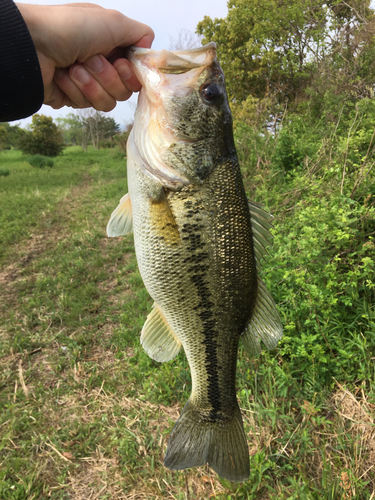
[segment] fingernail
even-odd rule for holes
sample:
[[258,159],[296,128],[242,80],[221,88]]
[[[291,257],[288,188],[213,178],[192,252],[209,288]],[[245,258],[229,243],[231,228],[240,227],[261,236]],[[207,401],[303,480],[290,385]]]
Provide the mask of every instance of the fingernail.
[[103,65],[104,67],[102,60],[98,55],[95,55],[85,61],[84,64],[92,71],[96,73],[98,73],[103,70]]
[[72,76],[79,82],[82,84],[86,84],[90,81],[91,75],[81,66],[77,66],[73,69],[72,74]]
[[124,64],[122,65],[120,65],[116,68],[119,75],[121,79],[126,80],[127,80],[133,76],[133,72],[131,68],[128,65]]

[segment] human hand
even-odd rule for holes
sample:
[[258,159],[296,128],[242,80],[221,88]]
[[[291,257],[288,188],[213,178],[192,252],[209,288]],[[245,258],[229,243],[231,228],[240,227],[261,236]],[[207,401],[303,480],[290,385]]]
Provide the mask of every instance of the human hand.
[[28,27],[36,49],[41,69],[44,86],[44,103],[56,109],[66,106],[77,108],[93,107],[98,110],[109,111],[115,107],[117,102],[127,100],[133,92],[140,90],[141,86],[133,72],[130,62],[124,58],[125,48],[131,45],[150,48],[154,37],[152,29],[146,25],[125,16],[119,12],[88,3],[46,6],[16,3]]

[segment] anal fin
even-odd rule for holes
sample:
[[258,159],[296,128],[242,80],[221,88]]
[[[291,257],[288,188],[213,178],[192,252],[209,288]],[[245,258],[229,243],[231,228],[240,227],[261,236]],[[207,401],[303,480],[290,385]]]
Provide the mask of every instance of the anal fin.
[[146,321],[141,333],[141,343],[148,355],[153,359],[159,362],[164,362],[173,359],[178,353],[182,343],[178,340],[158,306],[155,303],[154,306]]

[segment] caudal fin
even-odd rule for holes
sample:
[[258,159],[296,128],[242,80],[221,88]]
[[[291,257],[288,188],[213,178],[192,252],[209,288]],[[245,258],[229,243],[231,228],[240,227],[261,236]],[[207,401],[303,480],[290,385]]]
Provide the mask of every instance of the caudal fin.
[[203,420],[195,409],[189,399],[172,431],[168,444],[164,465],[171,470],[179,470],[208,464],[221,477],[233,482],[242,482],[248,480],[250,472],[248,448],[240,410],[238,406],[231,420],[213,422]]

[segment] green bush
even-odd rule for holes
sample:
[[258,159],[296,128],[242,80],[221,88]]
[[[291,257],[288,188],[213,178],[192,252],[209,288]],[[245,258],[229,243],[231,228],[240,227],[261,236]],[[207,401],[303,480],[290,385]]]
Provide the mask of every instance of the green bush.
[[351,102],[341,95],[341,102],[337,103],[337,96],[326,94],[324,112],[314,118],[308,105],[300,107],[299,113],[286,114],[282,125],[277,131],[249,126],[237,122],[235,139],[244,173],[244,181],[250,198],[262,203],[275,215],[274,244],[269,257],[263,268],[263,277],[276,302],[284,323],[284,335],[278,347],[282,366],[299,385],[301,393],[307,400],[333,386],[335,379],[351,383],[363,383],[371,377],[375,355],[375,144],[373,103],[366,98]]
[[52,159],[42,155],[38,154],[36,155],[30,156],[27,161],[32,166],[37,168],[52,167],[53,167],[54,163]]
[[59,155],[64,150],[64,145],[61,131],[58,128],[51,118],[43,115],[35,114],[32,118],[32,123],[30,126],[31,131],[25,131],[19,138],[17,148],[21,150],[24,154],[34,155],[55,156]]
[[4,168],[0,168],[0,176],[8,176],[10,173],[9,169]]
[[116,145],[115,144],[112,140],[101,140],[99,143],[99,148],[102,149],[107,149],[112,148]]
[[364,380],[368,377],[368,368],[365,351],[375,353],[375,314],[373,308],[375,301],[375,247],[372,237],[366,235],[369,219],[374,220],[375,210],[367,204],[361,204],[345,196],[334,193],[328,200],[321,185],[310,188],[310,193],[294,207],[294,212],[276,226],[275,243],[272,253],[272,264],[268,269],[267,278],[275,298],[280,304],[279,309],[285,320],[284,336],[280,345],[282,354],[289,360],[294,376],[316,391],[331,383],[333,377],[349,381]]
[[130,132],[128,131],[124,131],[120,136],[120,134],[115,136],[114,139],[115,141],[119,147],[121,152],[126,156],[127,152],[127,143]]
[[113,154],[113,158],[116,160],[124,160],[126,156],[125,155],[123,152],[117,149]]

